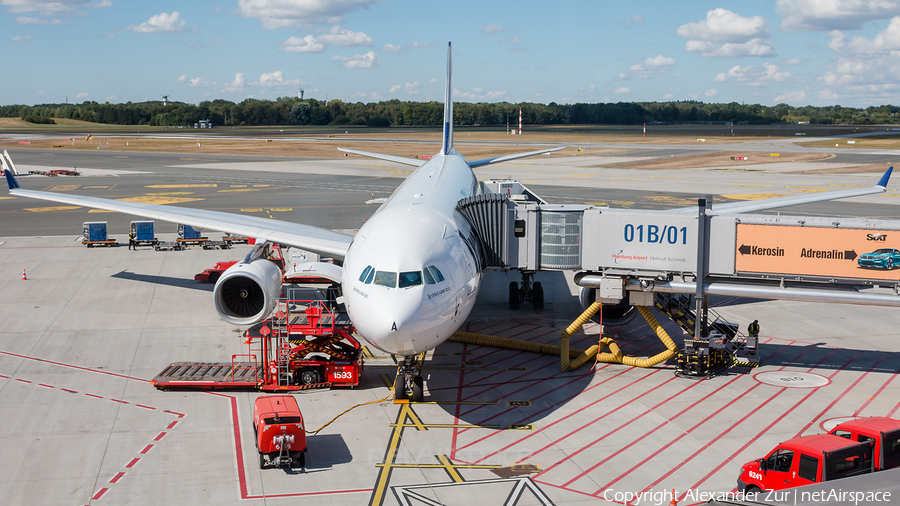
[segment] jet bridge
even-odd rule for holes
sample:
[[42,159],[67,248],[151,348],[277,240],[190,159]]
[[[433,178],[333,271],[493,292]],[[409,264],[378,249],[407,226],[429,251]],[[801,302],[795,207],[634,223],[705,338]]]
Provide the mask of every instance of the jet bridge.
[[[698,207],[663,211],[616,209],[596,206],[548,204],[520,182],[505,180],[483,181],[480,194],[460,201],[456,209],[471,223],[482,241],[485,269],[520,270],[524,278],[518,290],[510,289],[510,305],[515,308],[530,296],[543,296],[538,284],[531,285],[533,272],[553,270],[577,271],[575,282],[582,287],[581,301],[585,309],[598,299],[604,303],[604,324],[629,323],[637,306],[653,306],[672,317],[693,339],[689,346],[731,356],[731,360],[756,361],[756,343],[739,334],[734,326],[711,314],[706,299],[711,295],[900,307],[900,220],[880,220],[865,218],[833,218],[755,214],[717,214],[710,198],[698,200]],[[686,363],[686,369],[704,370]]]

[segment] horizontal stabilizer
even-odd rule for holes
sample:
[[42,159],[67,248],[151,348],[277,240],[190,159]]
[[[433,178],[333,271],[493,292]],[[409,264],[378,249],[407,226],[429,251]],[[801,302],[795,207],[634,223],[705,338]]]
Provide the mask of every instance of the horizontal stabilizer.
[[425,164],[427,160],[410,159],[403,157],[374,153],[342,148],[336,148],[340,151],[344,152],[392,162],[419,167]]
[[557,151],[564,149],[566,146],[559,146],[561,147],[551,148],[535,151],[522,153],[507,155],[491,158],[477,160],[469,162],[469,166],[474,169],[474,168],[486,165],[494,164],[508,161]]

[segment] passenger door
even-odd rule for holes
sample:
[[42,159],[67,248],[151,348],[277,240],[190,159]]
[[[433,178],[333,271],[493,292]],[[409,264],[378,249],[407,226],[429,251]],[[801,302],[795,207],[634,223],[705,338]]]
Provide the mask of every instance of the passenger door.
[[793,469],[794,453],[792,450],[784,449],[779,449],[767,458],[766,463],[767,472],[765,482],[767,489],[778,490],[794,486],[792,473]]

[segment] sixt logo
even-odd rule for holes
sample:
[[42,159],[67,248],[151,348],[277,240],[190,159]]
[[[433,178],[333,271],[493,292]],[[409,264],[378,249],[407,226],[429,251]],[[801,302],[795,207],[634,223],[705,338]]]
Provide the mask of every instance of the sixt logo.
[[867,240],[870,241],[879,241],[883,242],[886,241],[887,235],[888,234],[881,233],[878,233],[874,234],[867,234]]

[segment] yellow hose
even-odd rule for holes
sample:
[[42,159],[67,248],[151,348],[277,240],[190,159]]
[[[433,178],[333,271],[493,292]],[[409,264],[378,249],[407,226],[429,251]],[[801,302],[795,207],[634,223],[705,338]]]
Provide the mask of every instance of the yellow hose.
[[[599,302],[594,302],[568,327],[561,333],[560,345],[561,371],[566,372],[573,371],[582,365],[599,351],[599,346],[595,345],[590,347],[584,353],[571,357],[571,352],[569,349],[569,344],[571,335],[578,331],[603,305]],[[576,359],[570,362],[570,358]]]
[[[449,338],[450,341],[485,346],[508,349],[555,356],[559,356],[561,351],[560,346],[556,345],[537,343],[502,337],[458,331]],[[569,353],[572,358],[577,357],[585,352],[579,349],[570,349]]]

